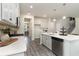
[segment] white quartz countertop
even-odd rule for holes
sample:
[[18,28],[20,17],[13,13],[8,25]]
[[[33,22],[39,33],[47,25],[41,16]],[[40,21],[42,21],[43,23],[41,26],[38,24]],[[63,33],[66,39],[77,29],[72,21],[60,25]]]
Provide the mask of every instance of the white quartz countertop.
[[27,39],[25,36],[16,36],[18,37],[14,37],[12,38],[17,38],[19,39],[15,42],[7,46],[1,47],[0,48],[0,56],[12,55],[13,54],[20,53],[26,51],[27,47],[26,49]]
[[61,38],[61,39],[69,41],[79,40],[79,36],[77,35],[71,35],[63,36],[56,33],[53,34],[49,33],[43,33],[41,34],[47,35],[53,37]]

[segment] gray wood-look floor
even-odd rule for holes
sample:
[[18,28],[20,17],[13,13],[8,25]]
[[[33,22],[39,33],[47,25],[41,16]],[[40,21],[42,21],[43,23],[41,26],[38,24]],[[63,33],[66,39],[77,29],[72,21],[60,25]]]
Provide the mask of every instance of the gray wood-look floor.
[[28,43],[27,51],[25,53],[26,56],[55,56],[52,52],[52,51],[45,47],[46,46],[40,45],[39,40],[40,39],[36,39],[33,41],[29,40],[29,45]]

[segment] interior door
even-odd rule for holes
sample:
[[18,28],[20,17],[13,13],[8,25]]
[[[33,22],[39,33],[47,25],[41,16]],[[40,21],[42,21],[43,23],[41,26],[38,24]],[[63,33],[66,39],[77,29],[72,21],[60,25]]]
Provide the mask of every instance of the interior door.
[[34,34],[35,38],[40,38],[41,32],[41,26],[37,24],[34,26]]

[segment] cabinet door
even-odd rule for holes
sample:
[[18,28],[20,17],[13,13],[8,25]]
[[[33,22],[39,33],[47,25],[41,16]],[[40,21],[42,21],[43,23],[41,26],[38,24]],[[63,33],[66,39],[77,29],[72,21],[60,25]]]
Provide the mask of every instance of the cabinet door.
[[44,44],[44,35],[42,35],[42,44]]
[[46,42],[45,43],[46,47],[48,47],[48,35],[46,35],[45,38],[46,38]]
[[12,3],[12,13],[11,11],[12,15],[12,22],[15,26],[16,24],[16,3]]
[[16,16],[19,17],[20,17],[20,10],[19,3],[17,3],[15,4]]
[[8,21],[14,25],[16,25],[16,19],[17,15],[15,14],[17,14],[16,10],[17,12],[16,3],[2,3],[2,19],[7,20]]
[[1,19],[1,2],[0,4],[0,21]]
[[9,3],[11,4],[8,4],[9,12],[9,20],[11,23],[15,23],[12,21],[15,20],[11,17],[13,17],[13,3]]
[[15,23],[18,23],[18,26],[20,26],[20,18],[19,20],[20,16],[20,8],[19,3],[16,3],[16,16],[18,20],[19,21]]
[[47,41],[47,46],[51,51],[52,49],[52,40],[50,36],[48,36]]
[[42,42],[45,46],[51,50],[52,50],[52,42],[51,37],[47,35],[43,35],[42,38]]
[[12,15],[12,17],[14,25],[17,25],[17,17],[18,19],[18,27],[19,25],[19,20],[20,14],[19,16],[20,12],[19,9],[20,11],[19,6],[19,4],[17,3],[13,3]]
[[42,38],[43,45],[47,46],[46,45],[46,37],[47,36],[43,35],[43,40]]
[[9,10],[8,3],[2,3],[2,19],[9,21]]

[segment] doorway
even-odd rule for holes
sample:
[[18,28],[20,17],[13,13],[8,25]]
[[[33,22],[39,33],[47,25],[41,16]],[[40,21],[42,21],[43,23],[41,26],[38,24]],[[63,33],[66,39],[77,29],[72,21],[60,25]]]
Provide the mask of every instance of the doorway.
[[24,32],[25,36],[30,37],[28,38],[32,38],[32,30],[31,25],[32,27],[31,20],[30,18],[24,18]]
[[40,39],[41,29],[41,25],[39,24],[34,24],[34,38],[36,39]]

